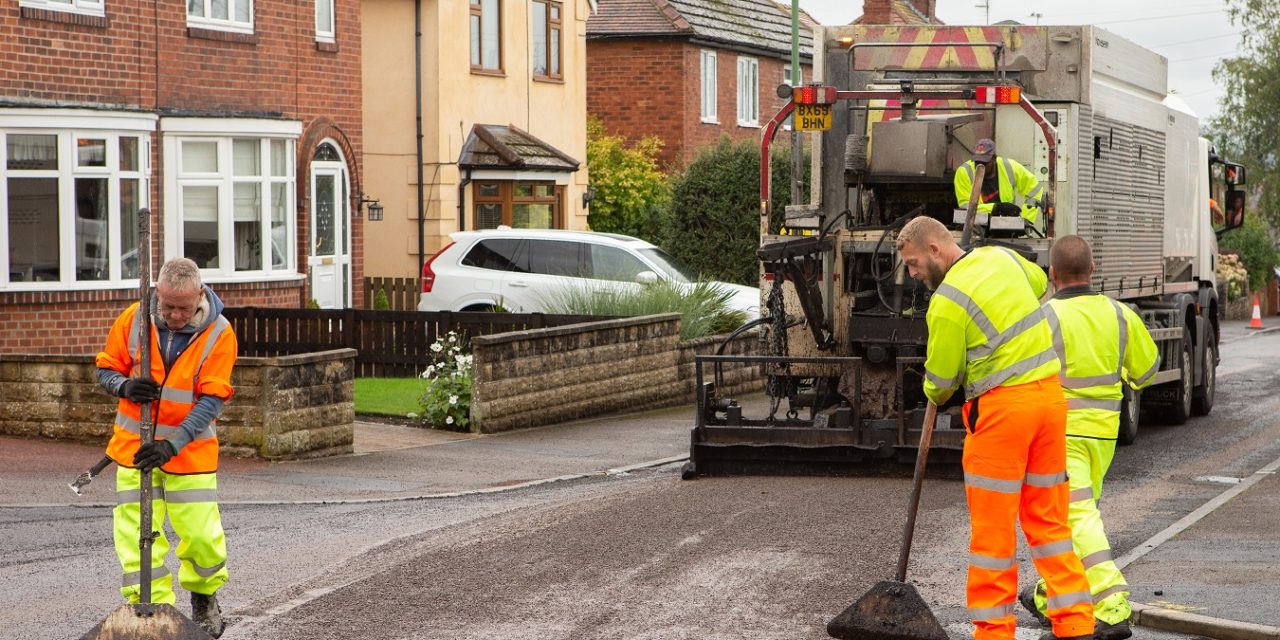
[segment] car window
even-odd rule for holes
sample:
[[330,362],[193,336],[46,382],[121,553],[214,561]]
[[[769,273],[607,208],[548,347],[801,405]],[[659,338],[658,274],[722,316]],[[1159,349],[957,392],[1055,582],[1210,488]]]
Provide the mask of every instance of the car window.
[[648,248],[638,250],[651,261],[659,266],[672,281],[680,283],[689,283],[697,280],[697,274],[673,256],[658,248]]
[[469,251],[462,261],[463,265],[500,271],[524,271],[518,267],[516,256],[520,243],[519,239],[486,239],[479,242]]
[[634,282],[638,274],[643,271],[653,271],[650,267],[644,264],[640,259],[620,248],[594,244],[590,244],[590,266],[589,277],[604,280]]
[[526,242],[528,272],[539,274],[572,277],[586,277],[587,273],[581,262],[581,255],[582,243],[566,241],[532,239]]

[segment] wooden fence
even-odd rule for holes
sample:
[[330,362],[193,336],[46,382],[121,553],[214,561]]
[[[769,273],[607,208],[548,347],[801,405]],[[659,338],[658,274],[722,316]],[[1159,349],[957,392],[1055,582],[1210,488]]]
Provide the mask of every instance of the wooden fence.
[[416,310],[420,291],[420,281],[415,278],[365,277],[363,283],[364,309],[375,309],[375,301],[378,290],[383,290],[387,296],[388,310],[400,310],[411,311]]
[[234,327],[239,343],[241,357],[269,357],[350,348],[358,350],[355,376],[360,377],[407,377],[416,375],[433,361],[430,347],[437,339],[451,331],[457,331],[464,347],[469,350],[470,337],[610,319],[597,316],[468,312],[433,312],[344,309],[336,310],[238,307],[224,309],[224,314]]

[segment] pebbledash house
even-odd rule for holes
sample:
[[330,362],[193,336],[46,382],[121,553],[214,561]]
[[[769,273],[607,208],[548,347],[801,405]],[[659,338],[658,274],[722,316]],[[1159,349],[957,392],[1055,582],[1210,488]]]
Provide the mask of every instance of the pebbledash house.
[[353,285],[362,277],[360,4],[355,0],[192,0],[157,2],[134,0],[11,0],[0,4],[0,273],[0,353],[85,354],[98,351],[115,316],[138,296],[138,211],[151,210],[153,275],[165,258],[182,255],[197,262],[205,280],[229,306],[354,307]]

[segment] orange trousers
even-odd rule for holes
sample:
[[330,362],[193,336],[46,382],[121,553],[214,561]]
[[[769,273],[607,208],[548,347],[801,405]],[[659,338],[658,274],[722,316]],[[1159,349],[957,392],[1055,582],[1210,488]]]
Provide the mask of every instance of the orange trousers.
[[1036,567],[1046,584],[1049,598],[1047,613],[1059,638],[1094,635],[1093,604],[1083,566],[1074,551],[1067,517],[1070,498],[1066,470],[1066,401],[1056,376],[1029,383],[993,389],[964,404],[964,422],[968,432],[963,451],[963,466],[971,529],[966,606],[975,625],[974,640],[1014,640],[1016,625],[1015,606],[1018,583],[1016,522],[1020,521]]

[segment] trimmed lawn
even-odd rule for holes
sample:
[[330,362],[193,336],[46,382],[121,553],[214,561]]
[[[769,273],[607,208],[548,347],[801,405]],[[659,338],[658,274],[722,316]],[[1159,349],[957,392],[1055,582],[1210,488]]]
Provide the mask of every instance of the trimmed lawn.
[[355,378],[354,383],[354,404],[356,412],[404,417],[408,414],[421,414],[421,408],[418,401],[424,390],[423,379],[415,378]]

